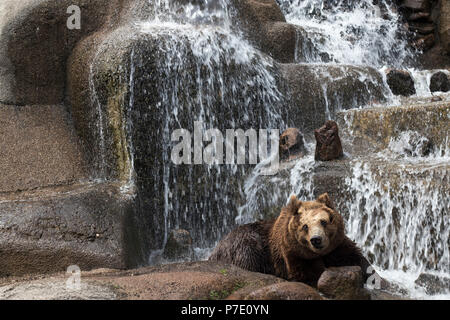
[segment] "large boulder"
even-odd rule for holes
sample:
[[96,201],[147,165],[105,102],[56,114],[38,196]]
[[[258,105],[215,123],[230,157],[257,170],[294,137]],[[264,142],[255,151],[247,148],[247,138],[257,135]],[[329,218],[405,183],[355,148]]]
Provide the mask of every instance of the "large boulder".
[[81,147],[75,131],[70,123],[70,116],[66,107],[62,105],[36,106],[23,106],[5,105],[0,103],[0,173],[0,192],[3,193],[24,191],[53,186],[75,183],[88,177],[88,166],[84,159]]
[[233,6],[236,10],[238,23],[244,32],[246,37],[258,48],[278,61],[284,63],[290,63],[294,62],[296,54],[297,32],[297,27],[291,24],[286,23],[285,18],[280,8],[275,0],[232,0]]
[[363,290],[363,279],[361,269],[358,265],[354,267],[340,267],[330,268],[323,272],[318,282],[318,288],[320,292],[331,298],[339,300],[369,300],[370,298],[369,294]]
[[441,71],[439,71],[432,75],[430,79],[430,91],[433,92],[446,92],[450,91],[450,80],[449,76],[445,73]]
[[362,67],[342,65],[298,64],[281,64],[281,70],[286,86],[286,95],[290,98],[288,108],[289,112],[288,125],[299,128],[306,136],[312,137],[314,130],[322,125],[325,121],[333,118],[338,111],[384,102],[387,92],[381,75],[377,70],[367,67]]

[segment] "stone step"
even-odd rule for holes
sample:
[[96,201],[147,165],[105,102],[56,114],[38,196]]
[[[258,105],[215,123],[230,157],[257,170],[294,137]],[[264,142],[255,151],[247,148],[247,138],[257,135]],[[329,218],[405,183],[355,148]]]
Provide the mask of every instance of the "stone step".
[[84,270],[103,267],[124,268],[134,267],[144,262],[140,250],[141,241],[139,241],[131,198],[120,192],[118,185],[107,183],[87,183],[67,186],[44,188],[35,191],[6,193],[0,195],[0,273],[0,277],[36,273],[48,273],[66,270],[70,265],[75,265]]
[[64,105],[51,105],[17,106],[0,104],[0,173],[0,193],[29,190],[48,186],[70,184],[88,178],[88,170],[82,154],[81,147],[71,121],[70,116]]
[[398,142],[405,137],[405,132],[414,133],[413,135],[420,136],[428,140],[436,151],[440,149],[443,151],[448,150],[450,143],[449,137],[450,131],[449,121],[450,117],[450,102],[444,102],[399,106],[380,108],[373,108],[349,110],[338,113],[337,118],[343,139],[347,139],[350,143],[348,143],[351,152],[367,154],[368,150],[376,152],[387,148],[392,143]]

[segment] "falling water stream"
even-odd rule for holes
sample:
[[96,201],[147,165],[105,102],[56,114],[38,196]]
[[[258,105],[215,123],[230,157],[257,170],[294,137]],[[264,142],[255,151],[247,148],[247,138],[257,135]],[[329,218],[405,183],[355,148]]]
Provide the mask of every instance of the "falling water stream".
[[[174,165],[171,160],[172,141],[171,134],[175,129],[184,129],[194,133],[193,122],[200,122],[204,133],[207,129],[217,129],[225,135],[226,129],[285,129],[283,110],[283,97],[278,88],[273,61],[255,49],[232,25],[233,12],[226,0],[205,1],[200,4],[177,5],[177,1],[156,1],[154,15],[150,20],[136,22],[138,33],[150,42],[157,41],[156,51],[144,52],[138,48],[133,51],[129,84],[132,92],[148,92],[152,97],[151,108],[139,107],[139,99],[131,93],[129,108],[126,112],[129,116],[131,125],[128,131],[133,132],[129,144],[137,151],[132,152],[138,194],[137,198],[148,213],[153,215],[150,264],[164,262],[163,250],[171,230],[185,229],[190,231],[197,254],[197,259],[205,258],[215,243],[236,225],[237,195],[243,194],[241,182],[251,169],[251,165],[217,164]],[[150,161],[145,154],[159,155]],[[151,132],[139,128],[152,127]],[[155,200],[155,195],[161,195],[162,199]],[[149,68],[154,73],[144,73]],[[152,67],[142,67],[149,63]]]

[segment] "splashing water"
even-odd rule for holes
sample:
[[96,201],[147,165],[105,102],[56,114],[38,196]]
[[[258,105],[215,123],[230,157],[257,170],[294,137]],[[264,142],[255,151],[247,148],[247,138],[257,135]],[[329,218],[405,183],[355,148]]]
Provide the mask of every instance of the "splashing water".
[[396,67],[403,67],[408,64],[413,56],[412,52],[408,47],[405,32],[400,28],[401,22],[395,7],[387,2],[377,5],[371,0],[277,0],[285,15],[288,22],[295,24],[304,29],[307,35],[304,40],[310,42],[303,47],[311,48],[311,42],[318,54],[305,56],[306,62],[326,62],[330,61],[349,64],[364,65],[380,68],[385,65]]
[[[346,179],[347,190],[352,194],[352,201],[346,204],[349,213],[346,218],[348,235],[357,241],[365,253],[387,279],[396,282],[409,291],[409,296],[420,298],[426,297],[422,288],[413,283],[421,273],[435,273],[444,278],[450,278],[450,266],[449,241],[450,227],[448,223],[450,217],[448,210],[450,204],[448,194],[448,187],[450,180],[448,173],[448,160],[440,163],[431,165],[418,159],[415,163],[396,163],[391,159],[390,163],[383,161],[368,161],[356,160],[352,162],[352,176]],[[450,297],[450,290],[443,293]]]

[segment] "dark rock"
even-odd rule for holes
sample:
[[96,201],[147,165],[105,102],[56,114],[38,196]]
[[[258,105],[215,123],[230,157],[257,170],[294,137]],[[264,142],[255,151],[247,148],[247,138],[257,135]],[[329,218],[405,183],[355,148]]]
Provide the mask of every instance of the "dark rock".
[[285,18],[280,8],[275,0],[232,0],[233,5],[236,9],[238,22],[243,30],[247,38],[257,47],[262,51],[271,56],[276,60],[286,63],[290,62],[294,62],[295,50],[295,27],[287,23]]
[[167,243],[164,250],[164,258],[171,260],[186,261],[192,261],[194,257],[194,254],[192,238],[190,234],[187,230],[178,229],[172,231],[169,236]]
[[418,39],[413,42],[412,46],[419,50],[423,51],[427,51],[432,48],[435,44],[435,38],[434,34],[429,34],[428,36],[422,37]]
[[433,92],[448,92],[450,89],[450,81],[449,76],[445,73],[441,71],[432,75],[431,79],[430,80],[430,91]]
[[322,274],[318,282],[318,288],[320,292],[330,298],[338,300],[370,300],[370,295],[363,288],[363,279],[361,269],[359,266],[352,266],[350,267],[339,267],[326,269]]
[[404,0],[402,7],[403,7],[410,10],[417,11],[429,11],[430,7],[430,3],[429,0]]
[[336,65],[316,64],[312,65],[302,64],[281,64],[281,72],[286,84],[286,95],[290,97],[288,109],[289,109],[288,126],[299,128],[307,137],[312,137],[312,131],[322,125],[329,118],[333,118],[336,113],[341,110],[353,108],[363,105],[367,105],[376,100],[381,102],[385,101],[383,90],[383,80],[381,74],[373,68],[344,65]]
[[391,90],[394,95],[410,96],[416,93],[414,82],[409,72],[404,70],[389,69],[387,72],[387,82]]
[[276,284],[270,285],[266,287],[261,288],[251,292],[247,292],[247,290],[237,291],[227,299],[232,300],[324,300],[317,290],[303,283],[297,282],[282,282]]
[[416,32],[420,34],[425,35],[429,34],[434,33],[435,27],[436,26],[432,23],[410,23],[409,25],[409,29],[414,32]]
[[320,128],[315,130],[316,145],[315,160],[318,161],[328,161],[337,159],[343,157],[343,151],[341,141],[339,137],[337,122],[329,120]]
[[428,294],[432,295],[448,293],[450,290],[450,278],[426,273],[422,273],[414,283],[424,288]]
[[281,160],[287,160],[289,161],[301,157],[306,154],[306,149],[304,143],[304,139],[302,134],[299,129],[293,128],[289,128],[283,132],[280,137],[280,150],[279,152]]
[[287,63],[294,62],[295,58],[296,42],[297,31],[294,25],[283,22],[275,22],[267,25],[264,40],[261,44],[260,48],[264,52],[268,54],[273,58],[278,61],[283,63]]

